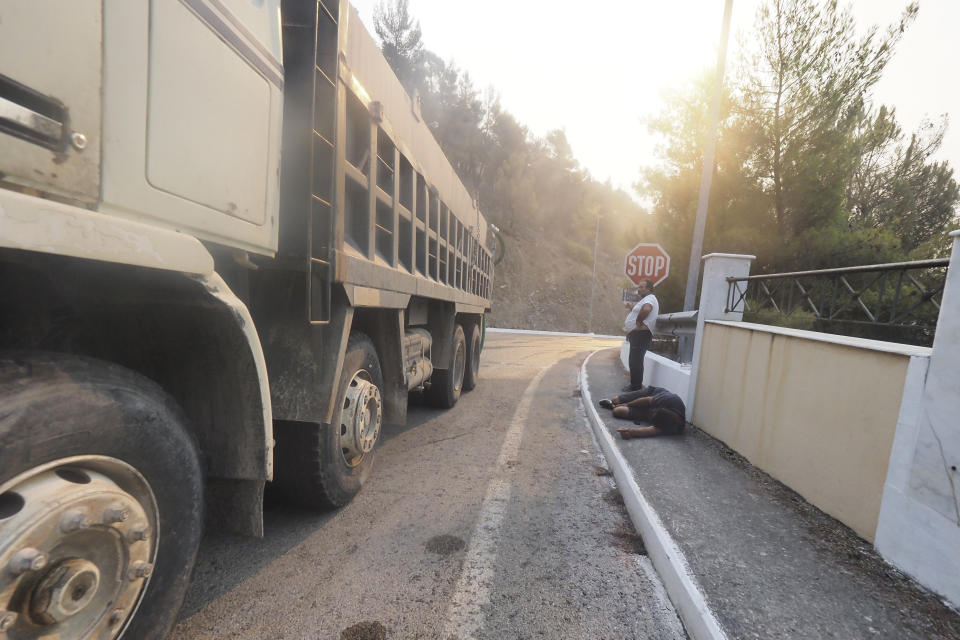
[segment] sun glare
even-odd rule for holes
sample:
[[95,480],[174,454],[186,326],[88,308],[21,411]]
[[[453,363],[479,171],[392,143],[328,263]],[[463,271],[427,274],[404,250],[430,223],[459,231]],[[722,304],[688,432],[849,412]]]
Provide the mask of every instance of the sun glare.
[[[673,2],[597,0],[587,10],[558,9],[556,3],[543,0],[490,0],[480,8],[447,0],[410,0],[410,11],[421,24],[425,46],[468,72],[476,87],[482,91],[491,86],[500,94],[502,104],[535,134],[543,136],[551,129],[564,128],[577,160],[595,177],[631,191],[643,167],[655,162],[656,140],[647,131],[646,119],[663,110],[663,93],[706,71],[712,73],[716,66],[724,0],[680,0]],[[934,116],[960,101],[954,88],[952,96],[938,97],[937,108],[913,96],[917,91],[900,88],[908,79],[889,78],[878,86],[880,98],[917,122],[904,122],[911,131],[927,115]],[[850,5],[860,27],[893,22],[908,0],[858,0]],[[727,66],[728,74],[739,54],[737,34],[751,29],[761,0],[734,0]],[[936,30],[927,26],[945,11],[943,3],[929,2],[922,5],[919,22],[910,29]],[[370,31],[376,0],[352,0]],[[923,62],[927,54],[913,52],[924,48],[905,40],[898,58]],[[944,150],[950,154],[951,139],[960,136],[949,131]],[[932,74],[940,67],[920,64]],[[900,65],[895,57],[890,74]],[[919,32],[907,37],[923,40]],[[923,91],[943,91],[933,86]]]

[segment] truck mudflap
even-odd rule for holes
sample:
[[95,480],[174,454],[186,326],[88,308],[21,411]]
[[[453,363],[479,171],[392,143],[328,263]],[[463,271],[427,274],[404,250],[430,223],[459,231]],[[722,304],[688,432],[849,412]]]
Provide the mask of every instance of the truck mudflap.
[[257,330],[247,307],[233,292],[215,271],[209,274],[195,276],[195,279],[203,285],[207,292],[230,310],[240,329],[247,340],[254,363],[259,383],[260,397],[263,414],[264,459],[262,461],[267,481],[273,480],[273,449],[274,445],[271,400],[266,362]]

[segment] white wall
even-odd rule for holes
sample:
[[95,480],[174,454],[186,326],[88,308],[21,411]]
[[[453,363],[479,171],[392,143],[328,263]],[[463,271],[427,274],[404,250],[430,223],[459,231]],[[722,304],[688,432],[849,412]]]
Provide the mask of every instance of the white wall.
[[911,360],[930,355],[927,348],[741,322],[707,321],[703,335],[695,407],[690,417],[694,424],[747,458],[752,464],[792,488],[817,507],[847,525],[867,540],[874,541],[903,392]]

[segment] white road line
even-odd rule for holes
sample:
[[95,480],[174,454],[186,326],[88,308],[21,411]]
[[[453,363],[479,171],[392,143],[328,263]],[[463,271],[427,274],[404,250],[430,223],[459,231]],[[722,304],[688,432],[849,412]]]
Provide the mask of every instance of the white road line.
[[524,392],[513,416],[497,461],[496,474],[489,484],[481,509],[479,518],[474,528],[459,579],[446,613],[446,621],[442,638],[447,639],[469,640],[475,637],[483,625],[484,619],[482,607],[489,603],[499,531],[510,499],[513,468],[507,464],[516,460],[519,450],[527,417],[535,393],[548,368],[543,368],[537,373]]
[[586,333],[564,332],[536,330],[529,330],[505,328],[487,327],[486,331],[490,333],[522,334],[533,335],[539,335],[561,337],[577,337],[607,339],[625,340],[624,335],[610,335]]

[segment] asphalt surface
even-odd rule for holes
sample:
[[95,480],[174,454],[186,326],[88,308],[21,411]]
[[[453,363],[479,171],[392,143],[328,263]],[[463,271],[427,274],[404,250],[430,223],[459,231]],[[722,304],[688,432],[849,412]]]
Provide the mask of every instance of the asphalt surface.
[[349,506],[333,512],[313,513],[270,504],[267,509],[265,539],[254,540],[211,530],[205,535],[193,580],[173,638],[187,640],[211,639],[536,638],[604,639],[685,638],[684,631],[627,518],[585,422],[577,387],[578,368],[590,351],[619,342],[602,339],[490,333],[482,356],[480,384],[448,412],[412,406],[407,426],[385,428],[370,482]]
[[[609,410],[597,410],[629,464],[641,493],[645,496],[684,555],[714,615],[730,638],[772,638],[907,639],[960,638],[960,616],[936,597],[882,561],[869,544],[840,523],[806,502],[801,496],[754,467],[723,444],[692,426],[684,435],[625,441],[616,436],[615,429],[631,423],[613,418]],[[617,348],[595,354],[587,365],[590,393],[595,401],[616,394],[626,380]]]

